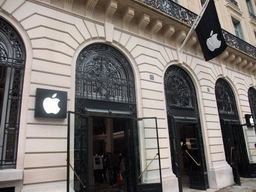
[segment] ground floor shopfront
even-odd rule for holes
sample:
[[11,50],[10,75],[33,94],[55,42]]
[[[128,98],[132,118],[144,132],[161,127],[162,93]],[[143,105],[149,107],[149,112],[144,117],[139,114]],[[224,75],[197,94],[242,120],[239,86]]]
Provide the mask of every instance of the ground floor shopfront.
[[[220,188],[239,182],[240,176],[255,177],[256,154],[254,145],[256,141],[254,128],[245,126],[244,114],[256,115],[255,101],[255,76],[232,68],[219,61],[206,62],[196,54],[180,54],[175,46],[159,42],[116,26],[109,22],[102,22],[38,2],[26,1],[1,7],[0,20],[4,30],[0,31],[0,38],[6,40],[0,42],[2,75],[8,84],[1,83],[3,108],[9,109],[1,113],[8,123],[1,122],[1,127],[7,127],[0,135],[1,149],[0,189],[28,192],[37,191],[74,191],[78,192],[104,190],[111,185],[131,192],[153,189],[153,191],[181,191],[185,185],[196,189]],[[41,116],[41,112],[37,113],[38,92],[48,90],[52,101],[62,94],[66,95],[66,110],[63,116],[57,116],[59,111]],[[7,102],[14,103],[7,95],[16,86],[20,95],[14,113],[7,106]],[[117,174],[121,172],[121,161],[124,159],[125,172],[122,183],[116,183]],[[7,66],[6,60],[13,61],[21,59],[15,50],[23,50],[22,67],[18,61]],[[24,85],[12,84],[16,78],[11,74],[16,74]],[[15,134],[8,135],[9,124],[16,128]],[[60,112],[64,104],[60,100],[59,104]],[[13,41],[14,36],[20,37],[18,41]],[[10,119],[18,123],[12,125]],[[16,138],[12,144],[10,138]],[[20,70],[12,72],[12,68]]]

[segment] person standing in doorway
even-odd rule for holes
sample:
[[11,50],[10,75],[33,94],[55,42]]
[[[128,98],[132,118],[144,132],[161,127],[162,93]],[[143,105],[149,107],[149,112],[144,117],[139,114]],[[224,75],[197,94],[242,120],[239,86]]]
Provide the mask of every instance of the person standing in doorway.
[[123,156],[120,163],[120,171],[122,178],[123,182],[123,186],[124,192],[128,191],[126,189],[126,171],[125,160],[125,156]]
[[107,170],[109,179],[109,184],[111,188],[114,184],[114,166],[112,153],[108,153],[107,162],[106,161],[107,166]]

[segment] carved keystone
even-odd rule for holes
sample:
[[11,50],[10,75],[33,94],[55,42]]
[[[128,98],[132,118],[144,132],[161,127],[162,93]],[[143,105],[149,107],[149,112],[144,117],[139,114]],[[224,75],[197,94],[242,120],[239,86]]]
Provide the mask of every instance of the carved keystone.
[[238,68],[240,68],[240,71],[246,64],[247,66],[247,62],[248,62],[246,59],[242,59],[244,60],[239,64]]
[[110,0],[107,6],[106,5],[105,16],[105,22],[107,22],[111,23],[112,21],[113,16],[117,9],[117,6],[118,2],[114,0]]
[[234,67],[238,67],[241,63],[242,62],[242,58],[239,56],[240,57],[235,57],[235,59],[230,65]]
[[253,73],[256,71],[256,64],[254,62],[253,66],[250,71]]
[[249,72],[249,68],[250,70],[253,66],[253,63],[251,62],[250,61],[246,67],[245,65],[245,71],[247,71],[248,70]]
[[87,0],[86,7],[86,16],[90,17],[91,18],[92,18],[94,10],[95,7],[98,2],[98,0]]
[[224,60],[229,56],[229,52],[225,50],[219,57],[220,57],[220,60]]
[[184,30],[180,30],[182,31],[178,31],[180,32],[176,35],[175,39],[177,43],[177,44],[181,44],[184,39],[185,39],[187,34],[186,33]]
[[72,10],[72,8],[73,0],[65,0],[64,3],[64,9],[68,10]]
[[234,61],[236,57],[235,56],[234,54],[230,54],[232,55],[228,56],[227,60],[227,64],[229,64],[233,61]]
[[164,41],[166,44],[171,37],[172,36],[174,35],[175,31],[175,27],[171,25],[168,25],[168,26],[164,28]]
[[135,15],[135,10],[133,8],[129,7],[128,7],[123,17],[123,21],[122,19],[123,24],[123,28],[126,30],[130,29],[129,28],[129,26],[130,22]]
[[189,48],[193,46],[197,41],[197,40],[196,36],[192,36],[187,43],[186,47],[187,46]]
[[164,22],[160,21],[162,20],[156,19],[153,23],[151,27],[151,37],[152,39],[156,39],[157,35],[157,34],[162,27],[162,23]]
[[140,31],[138,31],[140,35],[143,35],[144,34],[144,30],[147,25],[149,24],[150,20],[150,16],[146,14],[143,14],[139,20],[138,26],[138,30]]

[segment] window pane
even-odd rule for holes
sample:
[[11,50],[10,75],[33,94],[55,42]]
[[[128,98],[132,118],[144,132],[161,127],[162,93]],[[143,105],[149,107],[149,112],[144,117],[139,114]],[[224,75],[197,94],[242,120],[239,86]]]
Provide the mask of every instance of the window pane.
[[248,0],[246,1],[248,9],[250,13],[254,14],[254,12],[251,0]]
[[233,21],[234,31],[235,29],[235,35],[239,38],[244,39],[241,26],[240,22],[236,21]]

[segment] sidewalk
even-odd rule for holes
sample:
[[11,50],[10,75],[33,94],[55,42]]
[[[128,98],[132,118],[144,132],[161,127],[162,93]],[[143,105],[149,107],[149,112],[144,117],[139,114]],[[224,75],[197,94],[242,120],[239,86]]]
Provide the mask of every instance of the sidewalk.
[[214,192],[256,192],[256,178],[241,178],[241,186],[237,185],[232,185],[232,186],[217,190]]
[[240,178],[241,180],[241,186],[235,184],[231,186],[220,189],[207,189],[206,191],[202,190],[199,190],[191,189],[187,187],[183,188],[183,192],[256,192],[256,178]]

